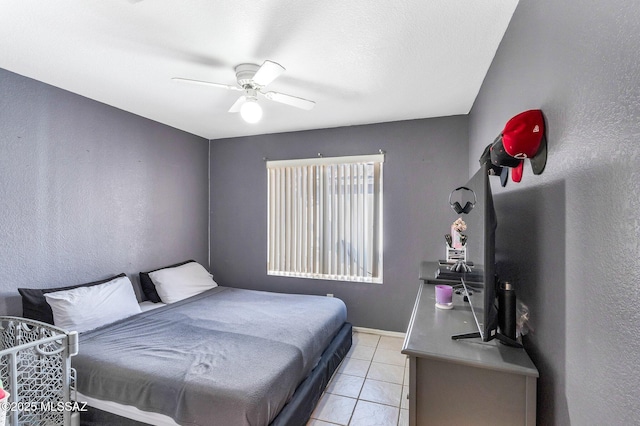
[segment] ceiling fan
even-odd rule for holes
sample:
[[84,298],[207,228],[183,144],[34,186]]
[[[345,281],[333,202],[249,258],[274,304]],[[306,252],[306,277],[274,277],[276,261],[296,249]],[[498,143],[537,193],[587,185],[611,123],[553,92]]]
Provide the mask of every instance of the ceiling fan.
[[270,91],[264,91],[265,86],[269,84],[285,71],[284,67],[277,63],[266,59],[261,66],[246,63],[238,65],[235,69],[237,81],[237,85],[232,85],[175,77],[171,79],[175,81],[197,84],[220,88],[230,90],[244,92],[230,108],[228,112],[240,112],[244,120],[251,123],[257,123],[261,118],[262,114],[262,110],[258,102],[258,94],[262,95],[270,100],[306,110],[311,110],[314,106],[316,102],[310,100],[278,92]]

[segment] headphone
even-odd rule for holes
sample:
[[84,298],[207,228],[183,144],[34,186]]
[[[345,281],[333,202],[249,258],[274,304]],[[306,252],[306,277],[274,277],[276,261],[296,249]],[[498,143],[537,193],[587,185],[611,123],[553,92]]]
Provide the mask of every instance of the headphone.
[[[456,213],[461,214],[468,214],[473,208],[476,204],[477,200],[475,192],[467,187],[462,186],[453,190],[450,194],[449,199],[449,203],[451,207]],[[469,191],[473,194],[474,199],[473,203],[467,202],[463,208],[458,202],[451,203],[451,197],[453,193],[463,189]]]

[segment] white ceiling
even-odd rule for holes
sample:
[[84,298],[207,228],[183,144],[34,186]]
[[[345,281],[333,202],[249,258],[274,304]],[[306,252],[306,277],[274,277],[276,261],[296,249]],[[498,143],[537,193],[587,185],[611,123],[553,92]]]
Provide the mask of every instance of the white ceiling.
[[[519,0],[108,0],[3,0],[0,15],[0,67],[208,139],[464,114],[469,112]],[[309,112],[260,98],[265,114],[259,124],[246,124],[239,115],[226,112],[240,93],[210,87],[176,83],[170,78],[178,77],[235,84],[235,66],[246,62],[260,64],[266,59],[280,63],[287,69],[268,89],[314,100],[317,106]]]

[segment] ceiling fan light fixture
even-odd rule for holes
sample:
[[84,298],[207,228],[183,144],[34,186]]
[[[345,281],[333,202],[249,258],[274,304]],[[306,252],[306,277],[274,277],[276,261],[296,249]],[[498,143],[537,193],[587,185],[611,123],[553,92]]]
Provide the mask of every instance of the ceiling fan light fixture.
[[247,63],[240,64],[235,68],[237,85],[232,85],[177,77],[173,77],[174,81],[196,84],[236,91],[244,92],[227,111],[234,114],[239,112],[244,121],[250,123],[256,123],[260,121],[263,113],[261,106],[257,102],[259,94],[272,101],[310,111],[315,105],[314,101],[274,91],[267,91],[263,89],[285,71],[284,67],[277,63],[266,59],[262,65]]
[[258,103],[256,99],[248,98],[243,104],[240,109],[240,114],[243,119],[248,123],[254,124],[260,121],[263,113],[262,109]]

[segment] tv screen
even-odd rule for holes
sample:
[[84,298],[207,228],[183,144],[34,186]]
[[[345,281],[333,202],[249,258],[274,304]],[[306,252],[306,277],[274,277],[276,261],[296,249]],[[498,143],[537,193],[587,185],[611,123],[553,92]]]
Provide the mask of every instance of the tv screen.
[[484,341],[488,341],[495,337],[497,328],[497,322],[495,264],[495,234],[497,223],[489,179],[488,168],[486,162],[471,178],[464,186],[475,193],[476,202],[473,208],[466,214],[459,214],[468,227],[464,233],[467,237],[466,247],[467,252],[466,256],[467,262],[473,263],[471,272],[462,274],[461,279],[469,294],[468,299],[474,315],[479,334],[471,333],[479,336]]

